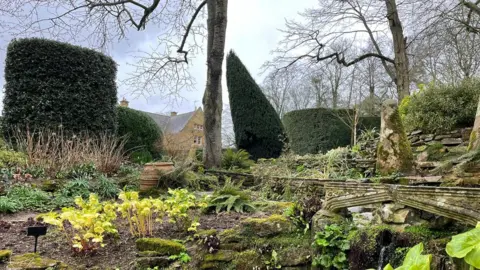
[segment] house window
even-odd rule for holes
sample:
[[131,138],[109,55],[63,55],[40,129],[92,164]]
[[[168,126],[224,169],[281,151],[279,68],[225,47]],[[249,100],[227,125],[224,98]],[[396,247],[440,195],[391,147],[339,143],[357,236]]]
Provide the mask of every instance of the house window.
[[203,125],[194,124],[194,129],[197,130],[203,130]]
[[194,136],[194,144],[196,144],[201,145],[202,143],[202,137],[200,136]]

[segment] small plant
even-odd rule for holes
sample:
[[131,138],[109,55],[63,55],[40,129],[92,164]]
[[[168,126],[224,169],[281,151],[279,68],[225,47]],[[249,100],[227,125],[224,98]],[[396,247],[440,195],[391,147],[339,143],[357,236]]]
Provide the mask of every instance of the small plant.
[[282,266],[278,263],[278,255],[276,251],[274,250],[272,250],[272,252],[270,260],[264,262],[267,266],[267,270],[270,269],[281,269]]
[[99,195],[102,199],[114,199],[118,196],[119,190],[119,189],[116,183],[112,180],[102,175],[98,178],[98,181],[95,187],[94,192]]
[[81,253],[91,253],[99,248],[104,246],[103,239],[105,234],[118,234],[112,222],[116,217],[115,209],[112,204],[107,204],[103,205],[98,201],[98,196],[94,194],[90,194],[88,202],[79,197],[75,198],[75,203],[78,208],[63,208],[61,213],[52,212],[38,216],[46,223],[56,226],[59,230],[64,232],[66,238],[71,244],[73,251]]
[[60,193],[65,197],[69,197],[74,198],[78,196],[82,197],[83,199],[88,198],[88,197],[90,193],[90,185],[88,180],[83,178],[79,178],[68,182],[67,183],[60,191]]
[[307,233],[310,228],[310,226],[309,222],[304,219],[303,215],[302,210],[298,203],[294,203],[294,204],[290,206],[285,209],[284,214],[287,217],[298,227],[302,229],[303,229],[304,233]]
[[423,243],[419,243],[408,251],[406,256],[403,262],[402,266],[398,267],[399,268],[394,268],[389,264],[385,266],[384,270],[417,270],[415,269],[422,270],[430,270],[430,266],[432,255],[422,255],[424,248]]
[[452,257],[459,258],[463,258],[466,263],[470,265],[472,269],[475,268],[480,268],[480,221],[475,228],[471,230],[464,233],[453,236],[451,241],[447,244],[446,249],[447,254]]
[[319,255],[313,258],[312,266],[320,266],[329,269],[333,267],[335,269],[348,269],[348,262],[347,258],[346,253],[350,248],[350,244],[347,239],[348,233],[348,228],[340,226],[336,224],[326,225],[323,231],[316,233],[313,245],[319,251]]
[[14,213],[22,210],[23,208],[23,206],[18,200],[10,198],[6,196],[0,196],[0,213]]
[[227,178],[223,187],[215,192],[212,198],[208,201],[207,211],[210,211],[214,209],[216,213],[223,211],[230,212],[232,209],[237,212],[241,213],[255,210],[255,207],[251,203],[251,199],[248,193],[240,190],[241,183],[237,185],[235,185],[232,183],[230,178]]
[[17,201],[22,205],[22,209],[39,210],[43,210],[49,206],[51,199],[50,195],[46,192],[26,185],[14,185],[8,190],[7,197],[8,197]]
[[164,211],[166,210],[163,202],[159,199],[143,199],[139,200],[138,192],[120,192],[119,198],[123,202],[115,206],[120,213],[121,213],[122,217],[128,220],[131,235],[137,237],[143,237],[152,235],[153,223],[155,220],[160,221],[163,217]]
[[202,201],[197,201],[195,195],[191,193],[185,189],[178,189],[174,190],[170,189],[168,191],[169,195],[164,202],[166,207],[166,213],[169,219],[169,222],[176,224],[177,228],[182,231],[195,231],[199,224],[199,223],[193,220],[188,214],[188,210],[195,207],[204,208],[206,207],[206,203]]
[[249,159],[249,153],[242,149],[236,151],[230,148],[225,151],[225,152],[222,157],[222,168],[229,170],[236,169],[249,169],[254,163],[253,161]]
[[191,257],[185,252],[181,252],[180,254],[176,255],[172,255],[168,257],[169,260],[178,261],[183,264],[185,264],[191,261]]

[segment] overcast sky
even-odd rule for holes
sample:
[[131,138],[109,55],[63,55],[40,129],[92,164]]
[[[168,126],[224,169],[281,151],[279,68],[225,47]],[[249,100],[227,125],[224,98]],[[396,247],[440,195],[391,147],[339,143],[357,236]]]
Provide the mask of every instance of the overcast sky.
[[[284,27],[285,19],[299,18],[297,13],[309,7],[314,7],[319,0],[303,0],[299,1],[285,0],[229,0],[226,52],[233,48],[255,78],[261,83],[260,67],[263,63],[271,58],[270,52],[275,48],[282,35],[278,30]],[[167,102],[158,96],[150,95],[144,97],[133,96],[124,86],[119,84],[118,94],[119,100],[124,97],[130,101],[130,107],[141,110],[152,112],[160,112],[167,113],[173,110],[181,113],[190,111],[201,105],[206,79],[206,59],[204,55],[200,55],[190,63],[189,69],[196,81],[195,90],[181,93],[182,99],[177,102]],[[112,45],[112,49],[109,53],[119,65],[118,74],[118,80],[126,78],[129,68],[128,64],[136,61],[130,56],[129,52],[141,50],[148,50],[152,44],[156,44],[156,36],[152,29],[147,26],[147,30],[139,32],[131,31],[126,39]],[[1,70],[0,85],[4,84],[3,74],[5,57],[5,48],[8,41],[4,40],[1,45],[0,58]],[[224,103],[228,103],[228,95],[224,79]]]

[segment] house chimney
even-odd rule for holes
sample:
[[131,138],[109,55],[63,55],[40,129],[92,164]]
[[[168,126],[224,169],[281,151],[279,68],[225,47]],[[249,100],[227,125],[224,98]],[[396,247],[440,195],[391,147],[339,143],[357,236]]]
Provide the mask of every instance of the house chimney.
[[177,114],[177,112],[172,111],[171,114],[171,116],[176,116]]
[[123,107],[128,107],[129,106],[129,102],[123,97],[123,98],[120,102],[120,106]]

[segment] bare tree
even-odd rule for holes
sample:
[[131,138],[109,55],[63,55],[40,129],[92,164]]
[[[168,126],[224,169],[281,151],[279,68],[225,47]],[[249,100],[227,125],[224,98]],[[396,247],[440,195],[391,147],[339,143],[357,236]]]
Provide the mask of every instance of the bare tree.
[[126,83],[134,87],[141,92],[150,91],[161,92],[167,95],[176,94],[180,88],[193,86],[193,81],[188,72],[187,66],[191,57],[202,48],[201,43],[197,43],[204,35],[204,25],[197,20],[207,13],[207,81],[203,102],[205,114],[205,140],[204,162],[206,167],[220,166],[221,158],[221,132],[222,100],[221,77],[226,33],[228,0],[174,0],[163,2],[159,0],[82,0],[59,1],[52,0],[36,1],[20,1],[11,0],[0,3],[1,26],[4,33],[8,33],[14,36],[25,36],[42,34],[66,40],[86,39],[93,46],[105,49],[112,40],[125,37],[131,27],[137,30],[142,30],[149,26],[158,30],[158,45],[153,52],[143,52],[138,57],[138,61],[134,64],[135,70]]

